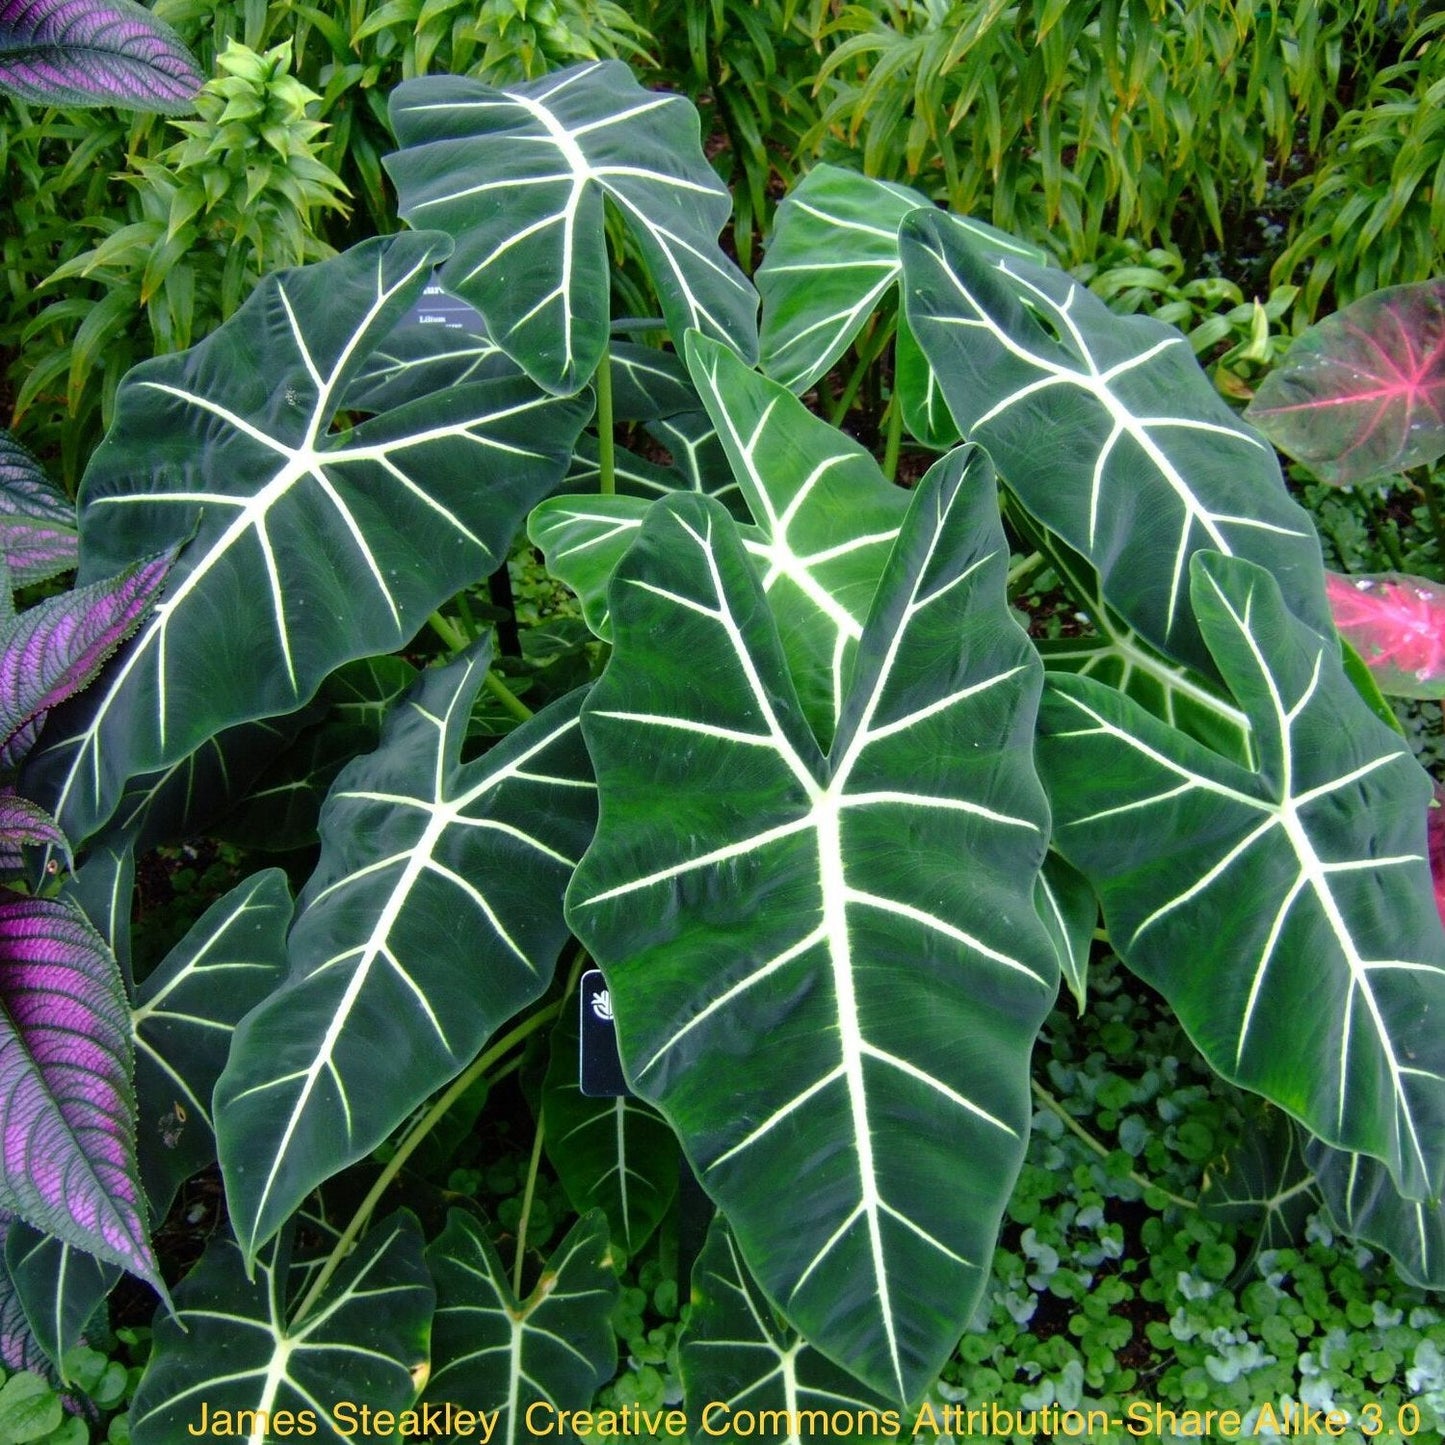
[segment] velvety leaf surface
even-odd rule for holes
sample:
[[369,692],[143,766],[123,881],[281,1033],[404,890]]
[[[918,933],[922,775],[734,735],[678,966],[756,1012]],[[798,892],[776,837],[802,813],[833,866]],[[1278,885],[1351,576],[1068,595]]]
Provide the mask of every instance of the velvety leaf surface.
[[518,1301],[494,1246],[471,1216],[452,1209],[444,1232],[426,1249],[426,1260],[436,1281],[437,1307],[432,1334],[432,1369],[425,1402],[451,1402],[474,1411],[499,1412],[490,1437],[494,1445],[515,1445],[535,1437],[523,1427],[528,1405],[543,1400],[560,1409],[584,1409],[616,1369],[617,1346],[610,1319],[620,1290],[609,1252],[606,1219],[598,1209],[580,1218],[550,1257],[537,1284],[525,1301]]
[[1381,691],[1387,695],[1435,699],[1445,698],[1445,588],[1420,578],[1398,573],[1344,576],[1331,572],[1326,574],[1327,592],[1337,628],[1369,667]]
[[597,795],[578,720],[582,694],[561,698],[473,762],[460,761],[471,709],[488,667],[484,646],[423,674],[388,719],[377,751],[352,762],[336,779],[321,816],[321,859],[300,900],[288,947],[292,971],[284,983],[239,1023],[215,1096],[216,1127],[232,1225],[252,1255],[318,1183],[375,1148],[420,1102],[469,1064],[492,1031],[545,991],[568,933],[562,915],[562,893],[592,833]]
[[5,1266],[34,1340],[57,1375],[62,1367],[65,1353],[83,1341],[85,1329],[120,1278],[121,1270],[80,1249],[39,1231],[20,1220],[14,1220],[4,1240]]
[[113,105],[127,109],[178,115],[189,113],[204,80],[187,50],[173,30],[132,0],[0,0],[0,90],[40,104],[67,106]]
[[1206,1058],[1225,1077],[1274,1101],[1326,1141],[1383,1159],[1408,1194],[1438,1193],[1445,1170],[1445,1038],[1434,1021],[1445,1014],[1445,935],[1429,897],[1424,814],[1431,784],[1400,737],[1368,713],[1344,675],[1333,634],[1317,634],[1289,615],[1271,576],[1249,563],[1206,553],[1193,563],[1193,608],[1226,682],[1249,716],[1260,761],[1254,771],[1230,762],[1147,715],[1128,699],[1085,678],[1051,677],[1040,714],[1039,764],[1054,810],[1054,845],[1098,890],[1112,943],[1130,967],[1165,996]]
[[601,1207],[613,1241],[633,1258],[662,1220],[678,1190],[680,1150],[669,1126],[650,1106],[633,1097],[600,1098],[584,1095],[580,1088],[579,1020],[575,1009],[565,1009],[551,1035],[549,1065],[542,1085],[542,1114],[545,1150],[574,1210],[580,1215]]
[[[881,1411],[884,1403],[802,1339],[780,1317],[748,1273],[725,1221],[716,1215],[692,1271],[691,1310],[679,1339],[679,1362],[688,1414],[698,1434],[709,1406],[710,1429],[723,1434],[733,1411],[845,1411]],[[748,1439],[801,1445],[800,1436],[785,1429],[770,1431],[760,1426]]]
[[910,214],[900,231],[907,317],[966,439],[986,446],[1007,486],[1029,513],[1086,559],[1099,576],[1108,604],[1152,647],[1213,677],[1214,664],[1189,608],[1189,559],[1202,548],[1258,562],[1277,577],[1291,611],[1322,634],[1330,630],[1319,544],[1308,514],[1288,496],[1272,447],[1237,420],[1200,369],[1183,334],[1148,317],[1119,315],[1060,270],[990,256],[970,243],[941,213],[931,210]]
[[10,894],[0,897],[0,1001],[5,1019],[0,1034],[0,1138],[3,1142],[0,1206],[57,1237],[159,1284],[159,1275],[149,1242],[135,1152],[135,1105],[131,1085],[132,1057],[127,1003],[117,963],[82,914],[62,902]]
[[154,1217],[163,1219],[181,1182],[214,1161],[216,1152],[211,1095],[227,1060],[235,1025],[282,981],[286,972],[286,936],[293,910],[286,876],[277,868],[251,875],[210,907],[138,988],[131,1018],[136,1061],[139,1155],[142,1177]]
[[1323,480],[1341,485],[1430,463],[1445,453],[1445,280],[1435,279],[1374,291],[1313,325],[1295,340],[1281,362],[1265,377],[1244,415],[1282,450],[1305,464]]
[[[53,1380],[54,1374],[49,1359],[36,1340],[7,1267],[0,1267],[0,1363],[9,1371],[31,1370]],[[21,1223],[11,1215],[0,1212],[0,1245],[8,1246],[9,1233]]]
[[1241,1226],[1254,1251],[1292,1247],[1303,1240],[1307,1218],[1320,1204],[1319,1184],[1307,1160],[1299,1126],[1279,1110],[1261,1111],[1250,1120],[1242,1139],[1223,1159],[1211,1164],[1199,1204],[1208,1216]]
[[0,429],[0,558],[8,569],[12,583],[18,586],[46,579],[74,567],[78,558],[78,531],[74,505],[49,483],[37,459],[7,432]]
[[16,617],[12,615],[0,638],[0,763],[12,767],[22,759],[34,725],[45,713],[90,684],[113,652],[140,624],[150,610],[165,581],[173,557],[171,552],[134,564],[112,578],[48,598]]
[[91,849],[80,868],[64,880],[60,895],[77,905],[100,935],[120,966],[128,997],[133,993],[130,926],[135,872],[134,853],[129,845],[102,844]]
[[762,577],[725,512],[700,497],[658,502],[611,585],[615,651],[583,714],[602,798],[599,832],[568,892],[568,920],[608,976],[629,1083],[667,1116],[763,1289],[814,1344],[891,1399],[913,1400],[933,1378],[971,1316],[1026,1141],[1029,1051],[1058,984],[1058,961],[1033,907],[1033,884],[1046,847],[1047,812],[1032,767],[1032,718],[1042,669],[1004,601],[1008,551],[997,517],[991,471],[981,453],[958,453],[936,466],[915,494],[862,634],[832,749],[824,756],[803,713]]
[[1049,850],[1035,888],[1035,908],[1054,945],[1064,979],[1082,1014],[1086,1004],[1088,966],[1099,913],[1098,901],[1089,882],[1056,852]]
[[1427,813],[1427,829],[1429,857],[1436,905],[1443,924],[1445,924],[1445,789],[1437,784],[1433,804]]
[[468,383],[398,406],[347,430],[330,429],[353,377],[414,301],[451,243],[436,234],[403,234],[364,242],[337,258],[267,277],[236,315],[189,352],[153,359],[134,369],[119,388],[114,424],[87,469],[81,492],[82,579],[109,573],[167,540],[185,544],[154,617],[100,687],[49,729],[24,790],[50,807],[72,839],[88,836],[110,814],[128,778],[169,766],[227,727],[296,710],[341,663],[403,646],[444,598],[495,570],[527,510],[560,480],[589,402],[542,397],[524,377]]
[[[156,1316],[153,1352],[129,1412],[133,1445],[174,1445],[204,1433],[198,1427],[205,1407],[211,1438],[231,1434],[259,1445],[262,1438],[237,1418],[241,1411],[292,1412],[294,1436],[301,1436],[300,1413],[311,1410],[317,1445],[338,1445],[361,1438],[359,1412],[336,1420],[332,1412],[337,1401],[397,1412],[411,1404],[428,1358],[428,1331],[436,1295],[423,1260],[421,1231],[414,1217],[402,1211],[372,1228],[305,1317],[297,1324],[288,1323],[289,1233],[256,1261],[254,1281],[248,1282],[240,1251],[229,1238],[217,1237],[175,1292],[175,1316],[161,1312]],[[264,1435],[268,1443],[281,1437],[278,1431]]]
[[392,92],[389,117],[402,150],[383,159],[398,192],[400,214],[415,225],[438,228],[455,238],[456,250],[441,272],[443,285],[478,308],[490,334],[539,384],[555,392],[574,392],[593,376],[609,339],[608,288],[596,281],[608,273],[603,200],[611,200],[643,254],[675,343],[691,328],[727,342],[752,360],[756,354],[756,292],[716,242],[731,212],[730,196],[703,155],[697,113],[685,97],[644,90],[621,61],[582,63],[503,91],[460,76],[429,76],[407,81]]

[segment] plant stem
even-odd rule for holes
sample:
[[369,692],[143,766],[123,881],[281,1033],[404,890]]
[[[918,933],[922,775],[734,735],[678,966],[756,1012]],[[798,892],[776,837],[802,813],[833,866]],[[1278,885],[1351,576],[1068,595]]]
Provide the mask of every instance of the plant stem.
[[454,599],[460,617],[461,629],[470,641],[474,641],[480,634],[465,589],[456,594]]
[[895,481],[901,443],[903,418],[900,398],[895,390],[891,396],[889,404],[884,458],[882,467],[885,478],[891,483]]
[[[1031,1081],[1032,1091],[1042,1104],[1059,1117],[1068,1129],[1098,1156],[1107,1159],[1112,1152],[1090,1133],[1037,1081]],[[1162,1188],[1131,1168],[1126,1177],[1146,1190],[1157,1190],[1170,1202],[1181,1207],[1193,1210],[1198,1208],[1197,1202],[1182,1197]]]
[[605,348],[594,379],[594,385],[597,402],[597,427],[599,446],[599,493],[612,496],[615,492],[615,459],[612,386],[610,366],[610,344]]
[[859,359],[841,396],[835,406],[830,421],[835,426],[840,426],[850,409],[865,376],[872,364],[882,352],[893,333],[894,328],[890,321],[880,318],[875,321],[873,332],[860,347]]
[[1036,551],[1031,553],[1009,571],[1006,578],[1006,588],[1011,591],[1019,582],[1030,575],[1040,567],[1045,560],[1041,552]]
[[555,1020],[567,1001],[565,994],[562,999],[539,1010],[511,1030],[491,1048],[482,1053],[447,1089],[409,1130],[357,1209],[292,1317],[292,1326],[299,1324],[313,1306],[368,1223],[377,1205],[410,1156],[458,1099],[502,1057],[536,1031]]
[[533,711],[513,693],[495,672],[489,670],[484,680],[484,686],[509,714],[521,722],[527,721],[535,715]]
[[522,1300],[522,1276],[530,1212],[532,1206],[544,1139],[545,1127],[544,1116],[539,1115],[534,1135],[534,1141],[525,1184],[517,1230],[513,1275],[513,1292],[518,1300]]
[[432,613],[427,620],[433,631],[452,653],[460,652],[468,646],[468,639],[457,625],[437,611]]

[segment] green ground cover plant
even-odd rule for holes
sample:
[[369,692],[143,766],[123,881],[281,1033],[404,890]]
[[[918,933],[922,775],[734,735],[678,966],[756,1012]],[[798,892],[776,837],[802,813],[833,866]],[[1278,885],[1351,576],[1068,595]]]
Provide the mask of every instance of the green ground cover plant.
[[[842,167],[816,166],[783,200],[754,285],[717,241],[731,213],[688,100],[646,89],[617,61],[585,63],[503,87],[465,76],[415,77],[390,94],[388,174],[407,228],[268,275],[200,342],[130,369],[79,491],[77,590],[21,613],[6,665],[26,679],[17,636],[142,576],[163,587],[134,637],[83,695],[15,710],[17,916],[64,920],[103,1067],[88,1084],[44,1044],[61,999],[43,938],[12,939],[3,1048],[8,1337],[109,1411],[120,1376],[75,1351],[124,1271],[161,1294],[148,1360],[114,1438],[170,1443],[197,1423],[279,1438],[301,1418],[335,1440],[361,1412],[484,1411],[514,1440],[534,1409],[685,1414],[824,1407],[882,1423],[989,1397],[1009,1409],[1111,1408],[1133,1396],[1341,1410],[1362,1440],[1372,1405],[1439,1424],[1441,1271],[1442,1047],[1435,1037],[1445,946],[1430,870],[1430,779],[1335,627],[1319,538],[1263,436],[1237,418],[1194,354],[1272,348],[1266,307],[1195,344],[1159,320],[1117,314],[1033,244]],[[129,933],[138,854],[213,829],[286,864],[245,873],[152,965]],[[590,1099],[576,1087],[581,974],[600,965],[630,1095]],[[154,1233],[216,1163],[225,1210],[192,1269],[168,1277]],[[32,457],[17,448],[5,477],[18,537],[69,526]],[[1418,351],[1400,393],[1437,396],[1438,307],[1380,301]],[[717,1211],[688,1282],[676,1277],[679,1157]],[[884,406],[877,458],[836,425],[872,389]],[[474,309],[455,329],[419,318],[430,284]],[[1276,375],[1307,372],[1324,344],[1307,336]],[[1364,1272],[1385,1251],[1416,1290]],[[49,1432],[54,1391],[22,1384]],[[614,270],[619,234],[646,278]],[[1434,464],[1394,451],[1378,467]]]

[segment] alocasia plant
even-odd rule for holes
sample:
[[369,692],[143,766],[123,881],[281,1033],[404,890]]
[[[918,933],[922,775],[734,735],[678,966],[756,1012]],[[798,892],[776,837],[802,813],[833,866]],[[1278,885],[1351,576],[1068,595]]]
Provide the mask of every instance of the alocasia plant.
[[[1312,1154],[1370,1172],[1369,1221],[1435,1209],[1445,1169],[1445,937],[1431,897],[1428,779],[1351,682],[1330,615],[1320,548],[1269,447],[1212,392],[1185,340],[1157,322],[1117,316],[1028,248],[898,189],[822,168],[783,207],[757,295],[715,242],[727,205],[678,96],[650,95],[617,64],[583,65],[506,91],[454,78],[411,80],[393,98],[401,213],[424,226],[269,279],[230,322],[190,352],[138,367],[120,387],[115,421],[79,493],[81,591],[123,588],[128,569],[167,547],[177,555],[154,613],[105,678],[55,710],[11,804],[26,838],[84,861],[69,887],[122,961],[132,850],[231,808],[231,825],[253,846],[320,841],[294,908],[279,873],[243,879],[147,979],[111,965],[105,1038],[117,1098],[136,1054],[139,1156],[122,1160],[134,1246],[110,1251],[31,1201],[10,1279],[23,1308],[47,1282],[68,1303],[32,1337],[53,1354],[78,1330],[108,1279],[60,1250],[148,1270],[139,1186],[159,1213],[182,1174],[218,1156],[230,1223],[177,1290],[131,1416],[136,1445],[171,1445],[204,1398],[214,1410],[314,1412],[318,1439],[348,1438],[328,1403],[368,1392],[374,1409],[459,1403],[524,1434],[526,1411],[584,1408],[613,1367],[614,1269],[623,1254],[653,1247],[684,1155],[717,1208],[681,1350],[689,1411],[705,1398],[783,1408],[903,1408],[924,1396],[974,1312],[1031,1124],[1030,1052],[1062,978],[1089,1005],[1089,953],[1101,909],[1109,943],[1153,984],[1219,1072],[1277,1104],[1313,1134]],[[460,1172],[428,1239],[411,1215],[373,1225],[382,1198],[526,1057],[540,1094],[528,1180],[545,1154],[582,1219],[545,1252],[530,1249],[525,1206],[507,1260]],[[797,396],[856,341],[866,369],[897,325],[898,410],[941,457],[911,490]],[[495,649],[477,626],[476,590],[517,544],[524,520],[578,616],[519,626],[499,575],[488,596],[503,614]],[[589,1100],[575,1088],[577,981],[589,956],[604,975],[630,1096]],[[611,325],[605,213],[610,205],[633,235],[662,316]],[[1262,1157],[1228,1198],[1281,1228],[1290,1187]],[[418,325],[413,307],[436,269],[479,316],[456,330]],[[1041,568],[1074,632],[1040,646],[1021,623]],[[72,1152],[95,1171],[108,1165],[79,1127]],[[661,326],[671,350],[627,337]]]

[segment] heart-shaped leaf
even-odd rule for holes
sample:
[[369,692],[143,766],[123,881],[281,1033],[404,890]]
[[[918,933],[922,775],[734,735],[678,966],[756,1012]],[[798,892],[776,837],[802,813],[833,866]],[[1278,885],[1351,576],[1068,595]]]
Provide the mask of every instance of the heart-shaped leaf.
[[780,626],[732,520],[714,503],[688,496],[657,503],[611,585],[615,651],[583,714],[603,802],[598,834],[569,890],[568,919],[605,971],[616,1008],[620,1048],[633,1090],[660,1106],[732,1227],[751,1272],[808,1340],[889,1398],[910,1401],[932,1380],[971,1316],[1023,1150],[1029,1121],[1028,1054],[1057,986],[1058,965],[1031,898],[1046,839],[1046,807],[1032,769],[1032,718],[1042,669],[1004,601],[1007,554],[986,457],[959,452],[935,467],[915,494],[862,634],[830,753],[821,753],[790,677]]
[[66,1353],[83,1341],[83,1333],[120,1278],[121,1270],[78,1248],[39,1231],[19,1220],[12,1220],[4,1240],[5,1269],[36,1345],[57,1375],[63,1370]]
[[1423,820],[1430,783],[1400,738],[1369,713],[1344,675],[1333,636],[1317,634],[1289,614],[1270,574],[1247,562],[1205,553],[1193,562],[1193,608],[1226,682],[1249,717],[1260,760],[1254,771],[1230,762],[1145,714],[1128,699],[1085,678],[1051,677],[1040,716],[1039,764],[1055,811],[1054,846],[1088,877],[1100,896],[1111,941],[1129,966],[1165,996],[1206,1058],[1225,1077],[1274,1101],[1329,1143],[1380,1157],[1412,1197],[1438,1192],[1445,1169],[1445,1038],[1433,1021],[1445,1014],[1445,934],[1430,902]]
[[398,192],[400,213],[414,224],[440,229],[455,238],[457,249],[440,274],[447,289],[473,304],[485,319],[488,332],[539,384],[555,392],[575,392],[593,376],[608,342],[608,261],[604,230],[604,197],[616,207],[643,254],[674,340],[694,328],[729,344],[755,360],[757,293],[716,242],[731,212],[731,199],[702,153],[697,112],[685,97],[644,90],[620,61],[579,64],[504,91],[461,76],[429,76],[405,82],[392,93],[389,118],[402,149],[383,160]]
[[1285,452],[1303,463],[1324,481],[1346,484],[1432,462],[1445,453],[1445,280],[1437,279],[1376,290],[1313,325],[1295,339],[1282,361],[1265,377],[1244,415]]
[[[816,165],[779,205],[766,255],[756,280],[763,303],[761,350],[763,371],[797,394],[811,387],[839,358],[900,279],[899,227],[907,214],[930,203],[924,195],[908,187],[874,179],[831,165]],[[900,327],[896,381],[911,432],[929,445],[945,447],[959,435],[943,404],[932,372],[910,333]],[[943,223],[956,228],[987,253],[1045,264],[1045,253],[988,225],[964,217],[946,216]]]
[[1107,601],[1152,647],[1213,677],[1214,664],[1189,610],[1188,559],[1201,547],[1255,561],[1276,575],[1291,611],[1321,634],[1330,631],[1319,545],[1307,514],[1288,497],[1272,448],[1236,419],[1199,368],[1182,333],[1144,316],[1119,316],[1064,272],[991,256],[971,244],[948,219],[932,210],[913,212],[900,231],[907,315],[965,437],[986,446],[1006,483],[1027,511],[1085,558],[1099,575]]
[[400,1414],[413,1400],[428,1359],[428,1330],[436,1295],[423,1260],[421,1232],[413,1216],[401,1212],[373,1228],[301,1321],[289,1324],[290,1231],[257,1261],[254,1280],[248,1280],[240,1250],[229,1238],[216,1238],[175,1292],[175,1314],[156,1317],[153,1351],[129,1412],[130,1432],[135,1445],[171,1445],[198,1436],[235,1436],[258,1442],[305,1436],[323,1445],[341,1445],[361,1434],[361,1407]]
[[1382,692],[1394,696],[1445,699],[1445,588],[1417,577],[1396,573],[1344,576],[1331,572],[1326,574],[1327,592],[1337,628],[1368,666]]
[[244,721],[293,712],[343,661],[400,647],[444,598],[495,570],[525,512],[559,481],[588,406],[584,400],[543,398],[522,378],[469,383],[399,406],[347,431],[330,430],[353,376],[419,294],[450,242],[436,235],[400,235],[369,241],[334,259],[266,278],[234,317],[191,351],[143,363],[121,383],[113,426],[89,465],[82,488],[82,578],[107,575],[166,538],[186,544],[155,616],[84,706],[53,723],[25,789],[52,810],[72,839],[87,837],[109,815],[128,777],[166,767],[215,734]]
[[50,484],[36,458],[7,432],[0,429],[0,555],[15,586],[47,579],[75,566],[78,558],[78,533],[74,505]]
[[194,61],[174,31],[133,0],[0,0],[0,90],[43,105],[80,106],[113,105],[128,109],[178,115],[189,113],[204,81]]
[[552,1032],[549,1066],[542,1087],[542,1117],[546,1152],[573,1208],[580,1214],[602,1208],[613,1240],[633,1258],[664,1217],[678,1189],[679,1149],[670,1128],[651,1107],[634,1097],[596,1098],[582,1094],[580,1087],[579,1025],[576,1010],[567,1009]]
[[3,1142],[0,1206],[60,1240],[128,1269],[164,1290],[149,1241],[136,1157],[129,1012],[119,968],[100,937],[77,910],[61,901],[7,894],[0,897],[0,1004],[5,1019],[0,1033],[0,1138]]
[[212,905],[138,989],[133,1012],[141,1173],[155,1218],[165,1217],[178,1184],[216,1159],[211,1094],[226,1063],[235,1025],[279,984],[286,971],[286,935],[293,910],[285,874],[274,869],[252,875]]
[[[874,1412],[873,1437],[900,1434],[896,1410],[890,1423],[880,1401],[778,1319],[775,1310],[750,1277],[724,1220],[715,1216],[703,1249],[693,1266],[691,1310],[679,1340],[679,1361],[689,1418],[707,1432],[726,1436],[733,1412],[750,1412],[748,1440],[800,1443],[800,1411],[821,1411],[829,1421],[838,1410],[857,1421],[860,1412]],[[805,1416],[808,1436],[819,1416]],[[868,1436],[865,1418],[858,1431]]]
[[[499,1445],[513,1445],[557,1428],[554,1410],[584,1409],[616,1368],[616,1339],[609,1320],[619,1292],[609,1253],[606,1221],[600,1209],[583,1216],[553,1253],[531,1295],[518,1302],[494,1246],[471,1216],[452,1210],[443,1234],[427,1248],[426,1258],[437,1284],[437,1306],[432,1338],[433,1366],[425,1402],[448,1402],[491,1417],[488,1437]],[[528,1410],[541,1404],[534,1424]]]
[[317,1184],[374,1148],[425,1098],[468,1065],[492,1031],[545,991],[568,933],[562,915],[562,893],[592,833],[596,789],[578,723],[581,694],[564,697],[473,762],[461,762],[472,705],[487,672],[487,647],[425,672],[388,719],[377,751],[354,761],[336,779],[321,816],[321,860],[300,899],[289,945],[292,971],[286,982],[237,1025],[228,1065],[215,1090],[216,1129],[232,1224],[249,1256],[270,1237]]
[[1223,1160],[1212,1165],[1199,1200],[1201,1210],[1210,1217],[1243,1226],[1253,1241],[1255,1251],[1291,1247],[1303,1240],[1306,1221],[1320,1201],[1319,1184],[1306,1159],[1299,1126],[1280,1110],[1262,1108],[1250,1122],[1242,1140]]

